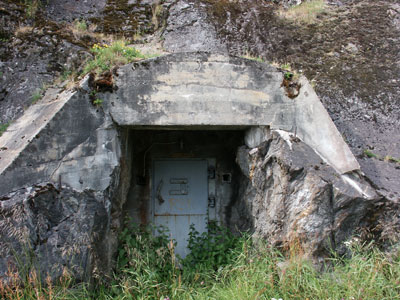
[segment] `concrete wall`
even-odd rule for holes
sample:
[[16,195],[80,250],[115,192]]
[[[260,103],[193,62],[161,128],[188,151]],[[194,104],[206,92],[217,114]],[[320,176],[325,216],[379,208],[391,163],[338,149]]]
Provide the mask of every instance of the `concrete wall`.
[[114,121],[121,126],[258,126],[267,125],[272,129],[279,129],[294,132],[301,139],[315,150],[340,173],[345,173],[359,168],[359,165],[333,123],[311,86],[305,78],[300,79],[300,94],[294,98],[289,98],[283,83],[283,73],[269,65],[246,59],[201,53],[180,53],[126,65],[118,70],[115,83],[118,88],[115,92],[104,95],[107,108]]

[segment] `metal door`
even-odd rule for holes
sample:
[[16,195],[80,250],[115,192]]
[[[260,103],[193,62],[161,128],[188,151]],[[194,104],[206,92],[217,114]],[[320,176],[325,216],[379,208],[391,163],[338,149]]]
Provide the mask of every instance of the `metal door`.
[[177,244],[175,252],[183,258],[188,254],[187,243],[190,224],[193,224],[198,232],[203,233],[206,229],[206,223],[208,199],[208,181],[207,172],[208,164],[207,160],[156,160],[153,164],[153,183],[154,223],[157,225],[162,225],[168,228],[172,239],[176,240]]

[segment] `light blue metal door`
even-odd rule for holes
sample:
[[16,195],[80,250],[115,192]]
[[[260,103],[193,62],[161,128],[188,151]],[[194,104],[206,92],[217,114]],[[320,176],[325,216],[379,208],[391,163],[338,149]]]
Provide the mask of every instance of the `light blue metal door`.
[[193,224],[198,232],[203,233],[206,229],[206,223],[208,199],[208,181],[207,172],[208,164],[206,160],[155,160],[153,166],[153,183],[154,223],[157,225],[162,225],[168,228],[171,236],[178,243],[174,252],[183,258],[188,254],[187,243],[190,224]]

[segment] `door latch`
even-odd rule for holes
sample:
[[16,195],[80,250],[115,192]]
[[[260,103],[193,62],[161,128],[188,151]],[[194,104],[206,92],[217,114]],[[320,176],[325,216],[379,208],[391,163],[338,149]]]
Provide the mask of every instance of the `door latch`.
[[215,179],[215,167],[213,166],[209,166],[208,169],[208,179]]
[[210,208],[214,208],[215,206],[215,204],[216,200],[214,195],[212,193],[210,196],[209,194],[208,201],[208,205]]

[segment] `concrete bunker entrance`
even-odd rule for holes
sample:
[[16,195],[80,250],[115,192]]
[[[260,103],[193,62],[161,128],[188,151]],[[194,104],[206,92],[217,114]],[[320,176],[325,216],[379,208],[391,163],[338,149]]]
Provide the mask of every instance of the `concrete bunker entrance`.
[[129,160],[131,160],[131,174],[130,185],[124,210],[125,215],[135,222],[142,224],[153,224],[166,227],[170,235],[177,243],[176,252],[183,257],[187,255],[186,246],[190,225],[194,225],[197,231],[204,232],[208,221],[215,221],[234,230],[242,230],[249,229],[248,212],[242,211],[247,217],[238,219],[237,213],[233,212],[234,208],[237,204],[241,188],[246,181],[235,161],[238,147],[244,145],[244,138],[245,128],[228,129],[216,129],[182,130],[170,129],[166,130],[152,129],[131,129],[128,134],[129,138]]

